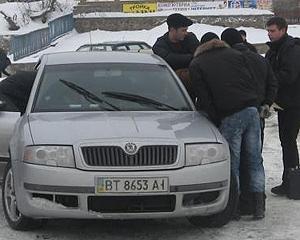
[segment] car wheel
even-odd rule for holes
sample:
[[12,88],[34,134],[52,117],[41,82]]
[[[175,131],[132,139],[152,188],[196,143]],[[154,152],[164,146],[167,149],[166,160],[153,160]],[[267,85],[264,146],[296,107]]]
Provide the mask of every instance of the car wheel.
[[43,220],[36,220],[29,218],[25,216],[18,210],[17,205],[15,190],[14,183],[13,174],[10,161],[8,162],[4,171],[2,191],[2,202],[4,213],[6,220],[11,228],[15,230],[27,230],[34,229],[40,227],[41,227],[44,222]]
[[230,190],[229,197],[227,205],[225,209],[219,213],[208,216],[199,216],[189,217],[188,219],[190,223],[198,227],[204,227],[213,228],[222,227],[222,226],[227,224],[232,218],[237,208],[238,200],[238,191],[236,179],[233,176],[233,174],[231,174],[230,186]]

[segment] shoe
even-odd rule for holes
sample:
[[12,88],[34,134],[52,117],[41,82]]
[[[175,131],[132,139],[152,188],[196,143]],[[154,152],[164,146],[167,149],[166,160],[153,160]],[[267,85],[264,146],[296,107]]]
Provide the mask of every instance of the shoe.
[[241,216],[252,215],[254,212],[254,196],[252,192],[245,191],[240,193],[238,209]]
[[265,199],[264,192],[255,192],[254,195],[254,207],[253,220],[260,220],[264,218],[265,216]]
[[273,187],[271,190],[272,193],[274,194],[283,196],[287,194],[286,186],[283,184],[281,184],[281,185]]

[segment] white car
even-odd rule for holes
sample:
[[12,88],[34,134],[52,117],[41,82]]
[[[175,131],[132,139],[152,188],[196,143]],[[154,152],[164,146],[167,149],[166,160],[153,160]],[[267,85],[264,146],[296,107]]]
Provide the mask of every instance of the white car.
[[86,44],[79,47],[76,51],[120,51],[139,52],[146,52],[148,53],[152,52],[151,46],[145,42],[141,41],[110,41],[106,42],[93,44]]
[[45,55],[42,59],[31,93],[26,111],[17,122],[10,144],[10,160],[5,171],[2,192],[3,207],[6,220],[13,229],[26,229],[41,225],[42,219],[55,218],[86,218],[119,219],[187,217],[194,225],[214,227],[222,226],[230,220],[237,201],[236,183],[231,179],[229,150],[228,145],[215,126],[196,110],[184,87],[176,75],[164,60],[155,55],[139,53],[113,52],[71,52]]

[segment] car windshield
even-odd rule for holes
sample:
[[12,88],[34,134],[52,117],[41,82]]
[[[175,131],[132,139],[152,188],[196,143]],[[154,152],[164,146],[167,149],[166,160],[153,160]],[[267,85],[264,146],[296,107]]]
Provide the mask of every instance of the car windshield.
[[128,63],[116,64],[99,63],[95,64],[71,64],[46,66],[39,85],[34,104],[33,112],[54,112],[58,111],[63,112],[94,111],[192,111],[191,107],[181,89],[173,76],[167,67],[158,65],[148,64],[132,64]]

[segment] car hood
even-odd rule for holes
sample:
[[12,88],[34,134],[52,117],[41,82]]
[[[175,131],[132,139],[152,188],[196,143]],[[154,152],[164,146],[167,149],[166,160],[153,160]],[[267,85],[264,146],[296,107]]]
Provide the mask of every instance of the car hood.
[[127,140],[134,139],[165,139],[181,141],[186,143],[191,142],[216,142],[215,127],[203,116],[197,112],[82,112],[80,113],[32,113],[28,115],[28,120],[30,127],[32,138],[34,144],[73,144],[91,140],[95,141],[108,139],[112,140],[123,139]]

